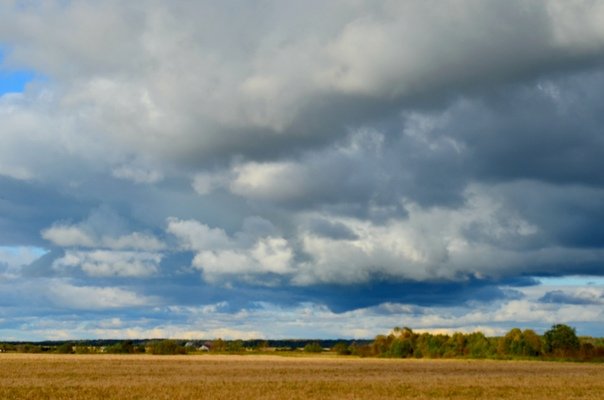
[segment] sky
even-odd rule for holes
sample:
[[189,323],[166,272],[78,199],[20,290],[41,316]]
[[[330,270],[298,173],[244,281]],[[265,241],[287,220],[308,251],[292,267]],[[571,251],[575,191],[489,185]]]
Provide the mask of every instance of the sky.
[[553,323],[569,323],[581,335],[604,336],[604,2],[553,0],[329,1],[236,1],[0,0],[0,340],[25,340],[104,338],[370,338],[400,325],[431,332],[476,331],[498,336],[515,326],[545,332]]

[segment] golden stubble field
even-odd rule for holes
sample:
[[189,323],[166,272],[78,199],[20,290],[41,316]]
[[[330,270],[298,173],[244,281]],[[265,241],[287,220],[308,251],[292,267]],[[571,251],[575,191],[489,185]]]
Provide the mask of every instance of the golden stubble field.
[[445,360],[404,360],[321,357],[239,356],[160,356],[138,355],[117,356],[109,355],[48,355],[0,354],[0,399],[281,399],[549,399],[604,399],[604,365],[594,364],[505,361]]

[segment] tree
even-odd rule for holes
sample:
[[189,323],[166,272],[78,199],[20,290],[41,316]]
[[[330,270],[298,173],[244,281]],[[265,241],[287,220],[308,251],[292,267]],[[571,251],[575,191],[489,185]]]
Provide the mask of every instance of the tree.
[[514,355],[521,355],[522,349],[522,331],[518,328],[513,328],[502,338],[500,340],[498,346],[498,352],[502,355],[507,355],[505,356]]
[[466,336],[466,346],[465,353],[474,358],[485,358],[491,356],[494,352],[493,346],[486,336],[481,332],[475,332]]
[[219,338],[213,341],[212,340],[212,344],[210,348],[210,351],[215,352],[225,352],[227,349],[227,344],[223,339]]
[[512,328],[505,336],[499,340],[498,350],[499,354],[506,356],[518,356],[533,357],[541,355],[542,344],[541,339],[533,330],[527,329],[522,331],[518,328]]
[[554,324],[551,329],[546,332],[543,337],[544,339],[544,348],[546,353],[556,356],[571,356],[577,353],[580,347],[580,343],[575,331],[575,329],[567,325],[561,324]]
[[233,353],[240,353],[245,351],[244,345],[242,340],[237,340],[227,343],[227,351]]
[[397,338],[392,341],[388,354],[393,357],[400,357],[404,358],[414,355],[414,350],[412,340],[409,338]]
[[27,344],[20,344],[15,347],[15,350],[20,353],[40,353],[42,350],[40,346],[26,343]]
[[320,343],[316,342],[311,342],[313,343],[309,343],[304,347],[304,351],[310,353],[319,353],[323,351],[322,347],[321,347]]
[[333,351],[334,351],[339,355],[349,355],[351,354],[351,350],[349,346],[346,343],[342,342],[337,342],[333,347]]
[[1,344],[0,345],[0,352],[4,352],[15,351],[17,350],[15,345],[7,344],[8,343],[3,343]]
[[91,346],[79,345],[74,347],[74,350],[76,354],[91,354],[96,352],[96,348],[95,348]]
[[438,358],[443,357],[446,350],[445,345],[449,341],[449,336],[441,334],[433,335],[429,333],[424,333],[419,335],[416,341],[415,349],[414,354],[415,357],[421,357]]
[[542,349],[543,344],[541,338],[534,331],[530,329],[523,330],[524,346],[524,351],[522,355],[535,357],[541,355]]
[[149,345],[149,349],[151,354],[160,355],[165,355],[186,354],[186,349],[174,340],[162,340],[158,341],[152,342]]
[[383,335],[378,335],[370,345],[371,349],[371,353],[374,355],[385,355],[389,352],[391,344],[395,336],[391,334],[387,336]]
[[56,352],[60,354],[71,354],[74,352],[73,349],[73,344],[69,342],[65,342],[57,347]]
[[449,339],[446,344],[446,351],[444,355],[446,357],[455,357],[462,356],[466,355],[466,346],[467,340],[466,336],[462,333],[456,331]]
[[362,357],[368,357],[374,355],[372,346],[367,344],[362,344],[352,343],[349,347],[352,355],[354,355]]
[[106,350],[107,353],[118,354],[125,354],[134,353],[137,351],[136,350],[132,342],[133,341],[122,341],[124,342],[119,342],[107,347]]
[[263,341],[259,341],[255,347],[255,350],[260,352],[267,351],[269,348],[269,342],[265,340],[261,340]]

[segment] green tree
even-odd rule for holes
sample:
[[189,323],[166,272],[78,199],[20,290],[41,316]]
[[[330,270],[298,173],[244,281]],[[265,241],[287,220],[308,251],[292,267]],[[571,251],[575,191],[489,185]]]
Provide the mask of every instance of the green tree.
[[466,336],[462,333],[456,331],[449,339],[445,345],[446,347],[446,351],[443,357],[457,357],[466,355],[466,344],[467,340]]
[[322,347],[321,347],[320,343],[316,342],[312,342],[305,345],[304,350],[305,352],[310,353],[319,353],[323,351]]
[[255,350],[260,352],[267,351],[269,348],[269,342],[265,340],[261,340],[263,341],[259,341],[255,347]]
[[474,332],[466,336],[466,343],[465,354],[466,354],[473,358],[484,358],[492,356],[494,354],[495,350],[492,344],[486,336],[481,332]]
[[213,352],[218,352],[216,353],[225,352],[227,349],[227,344],[223,339],[219,338],[217,339],[212,341],[212,346],[211,344],[210,351]]
[[107,347],[106,350],[107,353],[118,354],[128,354],[135,353],[136,349],[132,342],[133,341],[122,341],[124,342],[119,342]]
[[533,330],[529,329],[525,329],[523,333],[524,344],[523,355],[527,356],[536,357],[541,355],[543,344],[540,336],[536,334]]
[[245,351],[244,345],[242,340],[235,340],[227,343],[227,351],[233,353],[240,353],[244,351]]
[[10,352],[15,351],[17,350],[15,345],[5,343],[1,343],[3,344],[0,344],[0,352]]
[[414,356],[419,357],[439,358],[444,356],[446,349],[445,345],[448,341],[450,337],[446,335],[441,334],[433,335],[429,333],[423,333],[416,338],[416,343],[414,352]]
[[522,331],[518,328],[512,328],[505,336],[499,340],[498,349],[499,354],[505,356],[516,356],[533,357],[541,355],[542,344],[541,339],[534,331],[529,329]]
[[409,338],[395,338],[391,343],[389,348],[388,355],[392,357],[399,357],[404,358],[412,356],[414,354],[413,341]]
[[92,347],[83,345],[77,345],[79,346],[75,346],[74,350],[76,354],[91,354],[96,352],[96,349]]
[[68,342],[66,342],[60,345],[56,348],[56,352],[60,354],[71,354],[74,352],[73,347],[74,347],[72,343]]
[[498,352],[502,355],[520,355],[521,353],[522,331],[518,328],[514,328],[507,332],[505,336],[500,339],[498,346]]
[[391,342],[389,348],[388,355],[394,357],[409,357],[414,355],[416,345],[416,341],[419,336],[413,332],[411,328],[406,327],[400,328],[396,327],[393,331],[389,338]]
[[339,355],[349,355],[351,354],[351,350],[349,346],[346,343],[342,342],[337,342],[333,347],[333,351],[334,351]]
[[27,343],[25,344],[20,344],[15,347],[15,350],[20,353],[39,353],[42,351],[41,346],[36,345]]
[[378,335],[370,345],[371,351],[372,354],[377,356],[386,355],[389,353],[391,344],[395,337],[394,335],[387,335],[389,336],[382,335]]
[[353,343],[349,346],[351,354],[354,355],[362,357],[368,357],[374,355],[372,346],[371,345],[363,344]]
[[148,347],[151,354],[160,355],[167,355],[186,354],[186,349],[174,340],[162,340],[158,341],[150,342]]
[[556,356],[571,356],[577,353],[580,347],[580,343],[575,331],[575,329],[567,325],[561,324],[556,324],[544,334],[544,348],[546,353]]

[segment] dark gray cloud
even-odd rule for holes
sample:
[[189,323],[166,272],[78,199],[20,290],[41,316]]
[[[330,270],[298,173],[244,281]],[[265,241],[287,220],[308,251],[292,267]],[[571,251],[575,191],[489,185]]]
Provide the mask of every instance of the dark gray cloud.
[[63,194],[53,186],[37,182],[27,182],[16,180],[10,177],[0,176],[0,240],[3,245],[35,245],[40,246],[45,244],[40,235],[40,231],[57,220],[63,219],[80,218],[87,213],[92,204],[88,201]]
[[546,294],[538,300],[545,303],[563,304],[586,305],[600,305],[604,303],[604,294],[592,291],[588,291],[576,293],[570,293],[560,290],[555,290],[546,293]]
[[[72,122],[85,127],[93,139],[102,135],[105,149],[113,145],[201,165],[240,154],[256,158],[286,154],[288,148],[322,143],[344,135],[348,127],[389,116],[401,108],[438,101],[456,94],[530,80],[551,73],[573,71],[599,63],[603,44],[597,18],[599,5],[538,2],[501,6],[493,2],[444,2],[435,7],[418,1],[372,4],[315,4],[315,8],[269,2],[261,8],[244,4],[218,6],[200,3],[184,5],[150,3],[126,6],[109,0],[101,4],[86,3],[66,5],[50,2],[40,8],[4,5],[1,39],[12,47],[6,62],[28,66],[49,75],[64,91],[60,92],[65,101],[56,111],[61,112],[81,108],[83,112]],[[580,20],[582,29],[572,29]],[[224,19],[233,23],[215,23]]]
[[312,219],[309,223],[309,227],[312,232],[318,235],[333,239],[338,239],[353,240],[358,238],[358,236],[346,226],[340,223],[334,223],[326,220],[320,219]]

